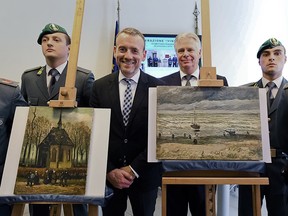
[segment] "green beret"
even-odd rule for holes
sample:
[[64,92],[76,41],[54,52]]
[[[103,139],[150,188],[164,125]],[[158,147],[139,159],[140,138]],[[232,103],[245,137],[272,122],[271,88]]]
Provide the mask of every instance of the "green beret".
[[70,37],[67,32],[64,28],[58,25],[53,23],[50,23],[46,25],[40,34],[37,40],[38,44],[40,44],[41,46],[43,36],[47,34],[51,34],[59,32],[59,33],[63,33],[66,34],[70,39]]
[[270,38],[261,45],[257,53],[257,58],[259,59],[261,55],[264,50],[273,48],[279,46],[280,46],[284,47],[280,41],[275,38]]

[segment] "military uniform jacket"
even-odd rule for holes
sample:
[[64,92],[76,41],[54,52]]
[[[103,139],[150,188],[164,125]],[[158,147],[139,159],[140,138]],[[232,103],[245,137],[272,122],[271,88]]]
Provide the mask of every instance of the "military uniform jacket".
[[118,80],[119,72],[113,73],[95,81],[92,91],[90,102],[92,107],[101,108],[111,108],[110,134],[109,139],[107,173],[114,169],[124,167],[130,164],[140,177],[134,180],[133,186],[146,190],[160,186],[161,180],[162,165],[158,163],[147,163],[148,121],[148,91],[149,87],[154,87],[158,85],[163,85],[163,82],[141,71],[130,114],[128,126],[124,127],[123,118],[120,105],[119,90],[119,84]]
[[[287,103],[287,96],[284,90],[284,85],[288,82],[284,77],[282,81],[282,82],[275,98],[271,106],[270,110],[268,110],[269,128],[270,144],[271,148],[280,149],[281,149],[281,140],[283,140],[283,138],[278,135],[284,133],[288,133],[288,122],[286,122],[282,121],[284,116],[288,116],[282,111],[281,110],[285,107],[285,103]],[[245,86],[249,86],[261,88],[264,88],[262,83],[262,79],[259,80],[259,81],[245,85]],[[288,111],[287,109],[286,112]]]
[[[42,67],[38,67],[33,69],[27,70],[23,73],[22,78],[21,91],[28,104],[34,106],[47,106],[47,102],[51,100],[58,100],[60,87],[64,87],[65,85],[67,70],[67,64],[61,75],[59,79],[55,84],[55,86],[51,95],[49,95],[47,86],[46,75],[47,71],[46,70],[46,66]],[[91,90],[94,80],[94,76],[92,72],[88,70],[78,67],[77,69],[75,85],[77,89],[77,94],[76,98],[79,107],[89,107],[89,102]]]
[[283,92],[281,95],[282,97],[280,101],[281,101],[281,103],[278,108],[278,116],[279,125],[283,125],[282,126],[277,132],[278,133],[277,137],[279,137],[279,145],[282,150],[287,154],[288,154],[288,84],[287,81],[283,88]]
[[10,82],[6,80],[0,78],[0,180],[2,175],[2,171],[5,161],[8,146],[11,130],[16,106],[26,106],[27,104],[20,92],[19,88],[15,82]]

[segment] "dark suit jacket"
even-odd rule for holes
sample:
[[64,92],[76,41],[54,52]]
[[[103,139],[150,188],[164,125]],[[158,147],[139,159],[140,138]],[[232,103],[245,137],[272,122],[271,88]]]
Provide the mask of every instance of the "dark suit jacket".
[[5,160],[9,141],[12,125],[16,106],[27,106],[27,104],[24,99],[20,92],[20,88],[16,85],[10,84],[2,84],[0,79],[0,181],[2,177],[2,172],[4,165]]
[[[67,65],[61,75],[59,79],[55,84],[55,86],[51,95],[49,95],[47,86],[46,77],[46,66],[43,67],[38,67],[33,69],[27,70],[23,73],[22,78],[21,91],[25,99],[29,105],[36,106],[47,106],[47,102],[51,100],[58,100],[59,94],[59,89],[65,85],[67,70]],[[88,70],[78,67],[77,69],[75,85],[77,89],[77,94],[76,98],[79,107],[89,107],[89,102],[91,91],[92,86],[94,81],[94,76],[92,72]]]
[[102,108],[111,108],[110,136],[109,141],[108,159],[107,168],[107,173],[114,169],[129,165],[138,173],[140,177],[134,180],[133,186],[146,190],[160,186],[162,167],[160,163],[147,163],[147,148],[148,126],[148,88],[163,84],[161,81],[141,71],[129,119],[129,122],[126,128],[123,123],[123,119],[120,105],[119,90],[119,84],[118,80],[119,72],[112,73],[94,82],[90,101],[91,107]]
[[[180,71],[173,73],[169,75],[162,77],[161,80],[163,80],[167,85],[172,86],[181,86],[181,82]],[[217,74],[217,79],[223,80],[224,82],[224,86],[228,86],[228,83],[226,78],[222,76],[218,75]]]

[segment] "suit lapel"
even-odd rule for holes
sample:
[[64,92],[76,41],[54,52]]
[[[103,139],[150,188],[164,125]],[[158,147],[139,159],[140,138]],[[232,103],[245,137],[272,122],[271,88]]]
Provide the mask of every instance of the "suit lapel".
[[37,77],[38,81],[37,79],[36,84],[37,85],[41,93],[43,94],[44,98],[48,99],[49,97],[49,95],[47,85],[47,80],[46,75],[47,77],[46,66],[43,70],[43,71],[39,76],[37,73]]
[[114,72],[109,81],[108,85],[109,95],[112,100],[112,106],[110,107],[115,107],[115,113],[121,125],[122,124],[124,126],[123,120],[123,116],[121,111],[119,93],[119,82],[118,80],[119,72],[115,73]]
[[175,84],[178,86],[181,86],[182,85],[181,80],[180,71],[174,74],[176,75],[173,76],[173,80],[175,80]]
[[147,88],[148,88],[147,84],[148,82],[146,74],[140,71],[140,75],[135,94],[132,107],[131,110],[129,118],[128,126],[130,125],[134,118],[137,110],[143,101],[144,100],[146,100],[147,96]]

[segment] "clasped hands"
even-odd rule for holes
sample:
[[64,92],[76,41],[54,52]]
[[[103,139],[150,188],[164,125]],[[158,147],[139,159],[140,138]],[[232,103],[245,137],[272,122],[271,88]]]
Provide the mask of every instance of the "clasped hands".
[[135,176],[133,172],[128,165],[119,169],[115,169],[111,171],[107,174],[107,180],[116,188],[120,189],[129,188],[132,184],[135,178]]

